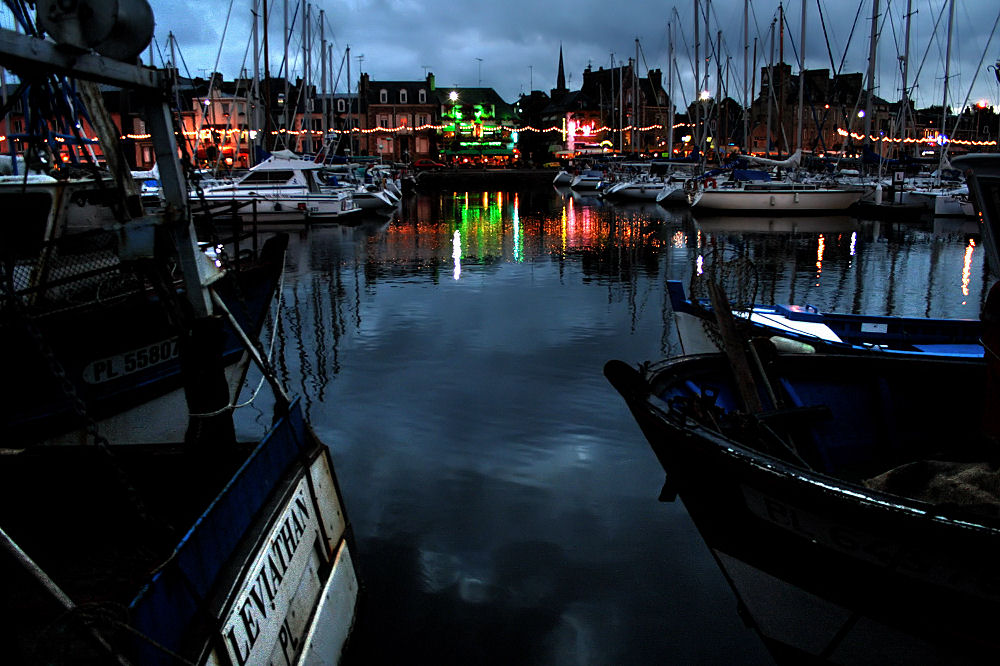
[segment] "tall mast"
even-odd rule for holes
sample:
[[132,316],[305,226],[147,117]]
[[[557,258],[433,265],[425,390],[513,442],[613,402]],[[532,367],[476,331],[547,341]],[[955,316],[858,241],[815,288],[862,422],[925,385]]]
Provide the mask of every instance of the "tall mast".
[[699,29],[700,19],[699,15],[700,9],[700,0],[694,0],[694,61],[695,71],[694,84],[695,88],[694,93],[694,107],[695,111],[694,130],[695,144],[699,152],[699,161],[703,163],[703,154],[701,150],[701,144],[699,123],[701,119],[701,107],[700,92],[701,88],[700,69],[700,51]]
[[635,38],[635,59],[633,68],[632,87],[633,91],[632,110],[632,150],[639,153],[638,146],[638,138],[637,127],[639,124],[639,88],[638,84],[639,76],[638,68],[639,56],[639,39]]
[[[260,129],[260,90],[259,47],[259,18],[260,0],[254,0],[253,7],[253,91],[251,96],[253,113],[249,115],[252,129],[258,133]],[[256,164],[256,150],[251,150],[252,155],[250,156],[251,166]],[[256,147],[257,139],[250,143],[249,138],[250,134],[248,131],[248,143]]]
[[672,92],[673,62],[674,57],[673,46],[672,27],[669,21],[667,25],[668,39],[668,122],[668,158],[673,159],[673,146],[674,104]]
[[954,0],[950,0],[947,33],[946,60],[945,64],[944,89],[942,107],[942,119],[940,127],[940,131],[942,138],[939,149],[939,167],[936,179],[939,185],[941,176],[940,172],[945,160],[946,148],[944,141],[944,133],[947,127],[948,82],[950,73],[950,59],[952,40],[952,32],[954,12]]
[[749,68],[749,41],[748,18],[748,10],[749,0],[744,0],[744,66],[743,89],[743,137],[741,141],[744,153],[749,153],[748,140],[748,119],[749,109],[748,90]]
[[908,72],[910,37],[910,33],[912,10],[912,0],[907,0],[906,21],[904,52],[902,64],[902,97],[903,107],[900,134],[900,138],[905,140],[907,134],[909,109],[910,103],[908,97]]
[[803,124],[804,92],[806,81],[804,65],[806,30],[806,4],[807,0],[802,0],[801,32],[799,54],[799,77],[798,108],[796,142],[796,146],[797,150],[802,150],[803,146]]
[[867,75],[867,94],[864,129],[865,139],[865,143],[871,142],[871,121],[873,101],[874,82],[878,34],[878,26],[879,0],[873,0],[872,24],[871,29],[869,57],[869,63]]
[[770,34],[770,52],[768,64],[768,92],[767,105],[767,138],[766,151],[769,158],[772,142],[772,114],[774,95],[774,86],[773,67],[775,43],[775,21],[772,19]]
[[264,62],[264,100],[263,104],[264,124],[264,134],[262,142],[263,150],[268,152],[271,133],[271,93],[270,86],[271,80],[269,68],[269,50],[268,27],[268,0],[262,0],[263,12]]
[[320,143],[321,147],[325,144],[326,131],[328,127],[327,92],[327,59],[326,55],[327,49],[326,45],[324,24],[325,22],[325,10],[321,9],[319,15],[321,48],[320,53],[321,67],[322,111],[322,128],[323,132]]
[[348,44],[346,48],[347,72],[347,118],[346,127],[348,134],[348,151],[351,156],[354,156],[354,151],[352,119],[353,112],[352,108],[351,91],[350,47]]
[[312,144],[311,121],[311,116],[309,112],[309,106],[312,101],[309,92],[309,75],[310,63],[309,54],[310,50],[309,45],[309,12],[311,7],[306,0],[302,0],[302,60],[303,64],[302,91],[299,96],[302,100],[303,106],[303,114],[300,129],[305,133],[299,135],[305,137],[309,147],[302,143],[302,150],[311,151]]
[[784,66],[783,52],[784,40],[784,29],[785,23],[783,9],[783,3],[779,3],[779,64],[782,71],[781,80],[779,88],[778,113],[778,121],[776,131],[778,150],[778,157],[780,158],[782,154],[782,147],[788,148],[783,140],[785,137],[784,128],[785,94],[785,81],[783,76]]
[[291,127],[288,119],[289,97],[289,52],[288,54],[290,36],[289,15],[289,0],[283,0],[284,18],[284,31],[283,35],[284,59],[283,71],[284,77],[284,103],[282,106],[282,124],[286,131],[284,138],[287,147],[287,131]]

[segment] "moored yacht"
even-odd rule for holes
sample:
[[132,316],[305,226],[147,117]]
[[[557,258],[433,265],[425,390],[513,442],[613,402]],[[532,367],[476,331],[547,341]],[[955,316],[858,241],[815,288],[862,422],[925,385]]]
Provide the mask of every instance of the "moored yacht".
[[209,204],[231,202],[244,206],[256,203],[256,214],[261,222],[297,223],[323,221],[342,221],[361,210],[354,201],[353,192],[348,188],[331,189],[324,192],[317,178],[322,165],[310,160],[303,159],[290,151],[282,150],[274,153],[233,184],[207,188],[204,192],[204,198]]

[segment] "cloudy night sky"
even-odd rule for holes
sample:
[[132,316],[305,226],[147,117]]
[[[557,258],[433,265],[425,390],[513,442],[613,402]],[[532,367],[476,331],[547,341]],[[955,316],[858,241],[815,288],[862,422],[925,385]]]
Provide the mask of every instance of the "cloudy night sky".
[[[633,57],[639,39],[639,68],[668,70],[668,24],[672,26],[677,72],[673,86],[675,100],[686,103],[693,97],[694,0],[676,4],[644,0],[623,2],[508,0],[500,2],[456,2],[449,0],[318,0],[311,11],[325,10],[326,38],[333,47],[333,67],[340,72],[339,92],[347,89],[345,50],[350,46],[352,90],[362,70],[374,80],[416,80],[434,72],[438,86],[492,86],[507,102],[532,89],[548,91],[555,86],[560,44],[563,49],[568,88],[578,89],[586,66],[607,68]],[[156,19],[156,46],[165,56],[168,32],[173,31],[187,72],[197,77],[216,68],[230,78],[243,68],[252,73],[252,0],[151,0]],[[999,6],[992,0],[958,0],[954,18],[948,103],[954,106],[986,99],[994,107],[1000,103],[995,67],[1000,55],[1000,35],[995,34]],[[805,68],[839,69],[843,72],[866,72],[873,0],[807,0]],[[909,79],[919,106],[938,105],[942,102],[948,14],[945,0],[912,0]],[[893,101],[899,98],[902,82],[899,61],[904,51],[906,0],[881,0],[876,94]],[[711,41],[722,31],[721,51],[728,65],[728,95],[741,101],[744,81],[743,0],[713,0],[710,5]],[[771,42],[769,28],[778,15],[777,1],[751,0],[748,57],[752,70],[755,39],[758,70],[767,63]],[[785,2],[786,23],[784,59],[798,71],[797,55],[801,38],[802,1]],[[270,0],[270,70],[275,76],[281,65],[284,1]],[[294,26],[290,50],[292,79],[302,72],[300,2],[290,0]],[[716,91],[716,64],[712,60],[708,90]],[[706,44],[703,19],[700,28],[702,45]]]

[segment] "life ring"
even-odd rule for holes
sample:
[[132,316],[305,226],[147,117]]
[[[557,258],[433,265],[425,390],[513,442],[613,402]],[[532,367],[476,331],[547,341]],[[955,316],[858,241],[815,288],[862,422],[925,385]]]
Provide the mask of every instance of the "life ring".
[[710,177],[704,180],[704,184],[705,188],[710,188],[715,189],[718,187],[716,179]]

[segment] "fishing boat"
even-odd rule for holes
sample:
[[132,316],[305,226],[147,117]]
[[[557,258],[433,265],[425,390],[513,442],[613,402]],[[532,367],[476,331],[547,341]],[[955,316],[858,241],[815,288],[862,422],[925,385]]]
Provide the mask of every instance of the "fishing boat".
[[831,354],[777,354],[764,358],[759,372],[746,362],[736,371],[731,353],[678,357],[635,367],[618,360],[609,361],[603,372],[626,402],[667,476],[660,499],[679,497],[735,592],[763,623],[755,627],[770,645],[780,647],[790,663],[985,663],[994,659],[1000,644],[993,622],[1000,612],[1000,581],[995,562],[1000,542],[1000,503],[994,439],[983,434],[981,417],[986,404],[986,364],[973,359]]
[[[733,310],[733,319],[741,337],[766,339],[783,351],[862,354],[882,353],[906,355],[936,355],[965,357],[983,359],[983,347],[980,341],[982,327],[979,319],[953,319],[883,316],[824,312],[811,305],[754,304]],[[667,288],[682,349],[684,354],[716,353],[725,349],[710,298],[692,298],[686,295],[683,282],[669,279]]]
[[[92,663],[191,664],[337,663],[350,633],[359,594],[353,540],[329,449],[313,432],[298,402],[287,395],[245,322],[253,317],[252,300],[268,301],[274,289],[273,261],[259,296],[237,278],[225,294],[226,272],[238,273],[239,251],[229,261],[200,242],[190,211],[167,95],[169,73],[133,64],[152,36],[153,16],[144,0],[125,0],[111,4],[81,5],[38,2],[37,17],[18,13],[19,31],[0,30],[0,65],[15,72],[32,100],[100,82],[129,88],[140,102],[157,153],[164,208],[153,214],[128,214],[128,208],[117,226],[93,235],[96,245],[67,247],[43,243],[47,213],[31,219],[28,206],[9,201],[8,213],[27,224],[4,225],[3,335],[22,344],[6,348],[19,369],[9,380],[10,396],[39,387],[66,403],[69,427],[86,431],[86,441],[50,442],[44,417],[8,412],[0,466],[0,618],[5,630],[4,660],[14,663]],[[185,404],[181,413],[167,416],[187,421],[183,439],[135,444],[102,429],[103,401],[86,378],[130,381],[132,396],[108,393],[107,403],[136,400],[176,358]],[[273,393],[273,412],[250,442],[236,437],[227,378],[227,327]],[[102,314],[129,334],[107,330]],[[135,348],[122,350],[119,338],[134,340]],[[265,252],[284,253],[279,241]],[[116,266],[114,275],[98,269]]]

